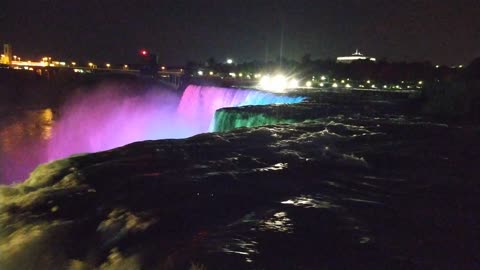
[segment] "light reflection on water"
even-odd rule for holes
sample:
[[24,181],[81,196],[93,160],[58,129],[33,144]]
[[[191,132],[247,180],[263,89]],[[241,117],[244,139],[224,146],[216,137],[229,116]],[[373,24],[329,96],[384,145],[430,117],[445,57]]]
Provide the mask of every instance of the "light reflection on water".
[[47,143],[52,135],[52,127],[55,121],[54,114],[51,108],[39,110],[13,112],[9,115],[5,116],[0,123],[0,182],[1,184],[23,181],[34,168],[41,162],[45,161]]

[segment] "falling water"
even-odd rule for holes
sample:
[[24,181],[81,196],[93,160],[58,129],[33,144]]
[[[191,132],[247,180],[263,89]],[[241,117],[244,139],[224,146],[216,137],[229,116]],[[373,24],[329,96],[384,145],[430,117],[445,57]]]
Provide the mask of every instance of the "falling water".
[[200,86],[189,85],[181,96],[173,92],[160,89],[154,89],[143,94],[127,94],[120,91],[115,86],[103,85],[97,89],[70,99],[60,110],[58,118],[54,119],[49,128],[49,138],[33,138],[33,145],[42,145],[42,147],[26,148],[24,144],[17,145],[11,153],[21,153],[28,154],[24,159],[15,161],[15,166],[22,169],[11,168],[7,176],[2,171],[6,164],[12,164],[9,153],[0,153],[4,156],[0,161],[0,183],[27,178],[26,172],[33,170],[38,164],[79,153],[96,152],[110,149],[138,141],[172,138],[185,138],[201,133],[213,131],[215,111],[220,108],[253,105],[280,104],[301,102],[304,98],[284,96],[253,90]]

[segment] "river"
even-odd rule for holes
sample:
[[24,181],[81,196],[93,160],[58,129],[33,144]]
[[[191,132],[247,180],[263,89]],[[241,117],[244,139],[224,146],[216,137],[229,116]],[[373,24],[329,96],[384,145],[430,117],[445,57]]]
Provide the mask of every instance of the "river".
[[[347,92],[338,94],[317,93],[302,102],[283,105],[247,106],[217,111],[213,125],[222,132],[201,134],[187,139],[142,141],[108,151],[73,157],[42,166],[23,184],[0,187],[3,205],[0,214],[0,266],[4,269],[27,269],[38,267],[45,269],[234,269],[475,269],[479,267],[479,194],[478,181],[480,158],[479,127],[443,123],[430,120],[413,111],[410,99],[379,95],[367,96]],[[8,128],[14,139],[30,125],[13,123]],[[43,137],[48,125],[34,124],[37,136]],[[49,123],[43,109],[30,118]],[[193,94],[204,98],[209,91],[198,89]]]

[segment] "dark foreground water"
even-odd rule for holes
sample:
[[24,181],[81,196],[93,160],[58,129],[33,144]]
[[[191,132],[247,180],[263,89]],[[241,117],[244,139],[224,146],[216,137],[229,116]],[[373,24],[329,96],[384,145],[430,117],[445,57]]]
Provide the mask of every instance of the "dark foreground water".
[[479,127],[456,126],[433,122],[401,112],[402,105],[390,99],[356,102],[343,100],[333,103],[319,98],[314,102],[306,104],[244,108],[229,113],[224,120],[227,130],[236,125],[230,121],[232,113],[244,117],[290,119],[288,124],[234,129],[228,132],[203,134],[187,139],[139,142],[109,151],[69,158],[40,166],[24,184],[0,187],[0,269],[190,269],[318,269],[478,269],[480,265],[480,205],[478,180],[480,159]]

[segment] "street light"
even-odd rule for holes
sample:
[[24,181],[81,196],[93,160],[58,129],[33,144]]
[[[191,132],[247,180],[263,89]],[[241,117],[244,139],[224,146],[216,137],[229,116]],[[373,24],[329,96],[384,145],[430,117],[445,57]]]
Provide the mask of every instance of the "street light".
[[106,63],[106,67],[109,68],[112,66],[108,63]]
[[227,61],[227,64],[233,64],[233,59],[229,59],[231,58],[227,59],[226,63]]

